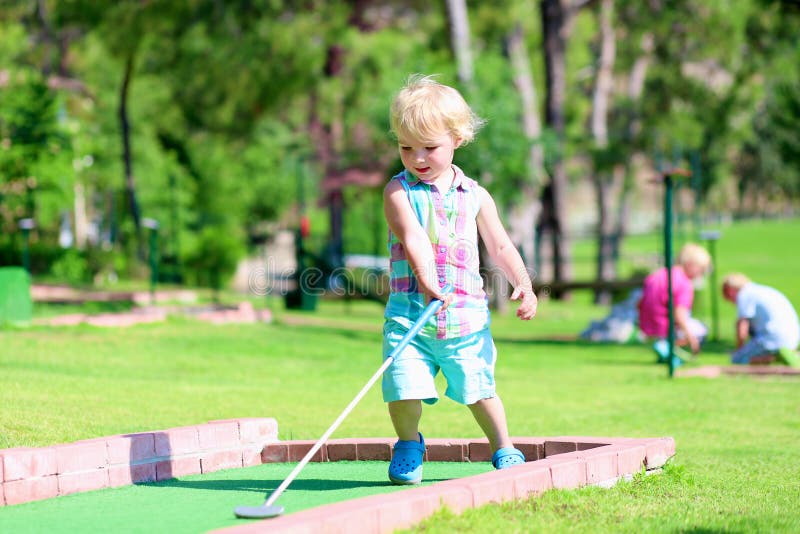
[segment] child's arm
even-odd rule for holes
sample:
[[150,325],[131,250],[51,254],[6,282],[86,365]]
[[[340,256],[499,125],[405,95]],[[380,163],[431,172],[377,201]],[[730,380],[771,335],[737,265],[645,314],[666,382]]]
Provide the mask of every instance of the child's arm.
[[477,220],[480,235],[492,260],[500,267],[514,288],[511,298],[512,300],[523,299],[517,311],[517,316],[524,320],[529,320],[535,316],[538,304],[538,300],[533,290],[531,280],[520,255],[504,228],[500,220],[495,203],[491,196],[484,188],[479,187],[480,207]]
[[690,314],[688,308],[681,306],[677,306],[675,309],[675,322],[677,327],[683,332],[692,352],[696,354],[700,351],[700,346],[699,342],[689,328],[689,320]]
[[423,293],[430,298],[440,299],[445,303],[441,310],[445,309],[452,297],[442,294],[437,278],[436,264],[430,240],[413,212],[406,193],[401,184],[396,180],[391,180],[384,189],[384,212],[389,228],[403,245],[407,259]]
[[749,337],[750,321],[745,318],[738,318],[736,325],[736,345],[737,349],[742,347],[748,338]]

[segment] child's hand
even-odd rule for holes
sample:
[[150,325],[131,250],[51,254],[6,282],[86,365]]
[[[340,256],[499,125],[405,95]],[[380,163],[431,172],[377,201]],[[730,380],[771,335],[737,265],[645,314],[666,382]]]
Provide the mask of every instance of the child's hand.
[[445,295],[441,294],[433,297],[437,299],[442,300],[443,304],[440,308],[438,314],[446,310],[453,299],[453,294],[451,293]]
[[687,336],[688,338],[688,342],[691,350],[693,354],[698,354],[700,350],[700,344],[696,337],[692,336]]
[[522,300],[517,310],[516,315],[523,320],[531,320],[536,314],[538,304],[538,300],[535,294],[531,288],[524,289],[520,288],[515,288],[511,296],[511,300]]
[[439,309],[437,313],[445,311],[453,299],[453,293],[445,294],[438,292],[435,293],[426,291],[423,290],[428,298],[427,302],[429,303],[433,300],[441,300],[443,303]]

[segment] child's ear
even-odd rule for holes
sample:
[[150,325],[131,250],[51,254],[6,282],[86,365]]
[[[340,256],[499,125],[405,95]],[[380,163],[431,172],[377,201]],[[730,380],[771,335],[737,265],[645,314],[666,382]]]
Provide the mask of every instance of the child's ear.
[[459,148],[463,142],[463,139],[459,137],[456,137],[454,141],[454,148]]

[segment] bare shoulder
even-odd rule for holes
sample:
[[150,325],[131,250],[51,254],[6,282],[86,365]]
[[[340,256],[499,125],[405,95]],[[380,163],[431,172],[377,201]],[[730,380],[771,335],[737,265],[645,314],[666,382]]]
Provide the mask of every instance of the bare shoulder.
[[403,186],[398,179],[392,179],[385,185],[383,193],[385,199],[389,198],[393,194],[403,190]]
[[492,209],[496,209],[494,200],[490,193],[483,186],[479,185],[477,187],[477,193],[480,204],[481,209],[487,208]]

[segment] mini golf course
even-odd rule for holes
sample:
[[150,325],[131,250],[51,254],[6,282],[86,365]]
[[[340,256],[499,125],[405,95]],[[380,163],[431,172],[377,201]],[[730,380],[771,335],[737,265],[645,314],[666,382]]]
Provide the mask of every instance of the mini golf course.
[[528,463],[498,472],[491,467],[489,446],[485,439],[427,439],[424,484],[411,487],[394,486],[385,478],[394,438],[329,439],[278,501],[287,511],[280,517],[258,521],[235,519],[232,510],[239,505],[258,506],[286,477],[299,459],[312,449],[313,441],[278,441],[275,419],[250,418],[220,421],[188,427],[94,439],[50,447],[0,449],[0,532],[203,532],[220,529],[231,532],[283,532],[389,532],[414,525],[445,505],[457,514],[470,507],[533,496],[553,488],[575,488],[590,484],[608,486],[642,472],[657,472],[676,451],[673,438],[596,438],[592,437],[512,438],[528,459]]

